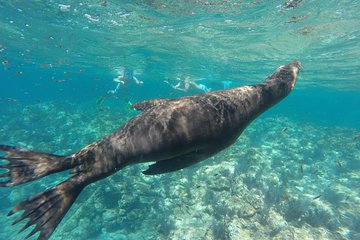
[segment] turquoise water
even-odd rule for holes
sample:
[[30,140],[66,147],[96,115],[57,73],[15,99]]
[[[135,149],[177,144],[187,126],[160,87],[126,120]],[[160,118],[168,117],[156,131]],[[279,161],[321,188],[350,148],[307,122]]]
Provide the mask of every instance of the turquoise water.
[[[146,176],[140,173],[148,164],[129,167],[104,180],[91,185],[84,190],[56,230],[51,239],[289,239],[360,239],[360,32],[359,1],[317,1],[313,0],[273,1],[114,1],[35,1],[0,1],[0,143],[62,155],[78,151],[86,145],[114,131],[138,112],[129,108],[129,102],[161,97],[178,97],[201,92],[195,89],[184,92],[171,88],[164,80],[174,85],[181,79],[188,77],[214,90],[261,82],[278,67],[295,59],[301,60],[303,66],[296,87],[290,95],[251,124],[234,145],[210,159],[199,164],[177,172],[155,176]],[[10,226],[16,217],[6,217],[12,206],[28,197],[64,180],[69,173],[59,173],[40,180],[15,187],[0,189],[0,239],[21,239],[28,232],[16,234],[25,223]],[[117,86],[113,79],[117,77],[121,68],[131,69],[142,85],[132,84],[114,94],[108,94]]]

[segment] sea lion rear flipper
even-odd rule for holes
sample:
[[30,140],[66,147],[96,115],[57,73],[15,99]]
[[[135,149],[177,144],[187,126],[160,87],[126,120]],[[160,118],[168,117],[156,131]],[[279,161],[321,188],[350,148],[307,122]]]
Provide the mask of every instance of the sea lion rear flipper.
[[171,172],[179,170],[185,168],[194,164],[202,160],[203,159],[202,155],[196,152],[193,152],[188,154],[173,158],[165,160],[159,161],[149,166],[148,170],[143,171],[143,174],[148,175],[153,175]]
[[173,101],[176,99],[164,98],[157,98],[159,99],[146,100],[132,104],[131,107],[132,108],[143,111],[151,108],[155,106],[156,106],[169,102]]
[[61,156],[46,153],[36,152],[16,147],[4,145],[0,145],[0,152],[5,152],[8,154],[4,156],[0,156],[0,160],[5,160],[9,162],[8,164],[4,164],[0,163],[0,169],[3,168],[8,169],[8,171],[4,173],[0,173],[0,179],[8,178],[8,181],[0,181],[0,187],[5,187],[14,186],[34,180],[40,178],[49,174],[62,171],[73,167],[73,162],[71,161],[71,157]]
[[30,237],[39,231],[41,232],[37,240],[47,240],[53,232],[73,203],[81,191],[86,185],[80,179],[78,174],[68,180],[57,185],[49,189],[35,195],[20,203],[9,212],[8,216],[10,216],[17,212],[24,210],[24,212],[14,221],[13,225],[21,221],[26,218],[30,219],[20,231],[20,232],[35,224],[35,228],[27,235],[26,239]]

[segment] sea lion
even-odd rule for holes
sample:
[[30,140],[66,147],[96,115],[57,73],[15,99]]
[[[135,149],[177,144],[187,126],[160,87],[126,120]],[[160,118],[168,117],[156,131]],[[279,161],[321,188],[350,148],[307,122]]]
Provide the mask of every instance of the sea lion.
[[259,84],[211,92],[174,99],[157,99],[140,102],[133,104],[133,108],[143,111],[115,132],[85,147],[76,153],[65,156],[61,156],[33,151],[5,145],[0,145],[0,150],[8,155],[0,157],[9,163],[0,165],[0,167],[8,170],[0,175],[2,180],[0,187],[11,187],[43,177],[56,172],[72,169],[70,178],[55,186],[33,196],[22,202],[12,209],[8,215],[24,210],[22,214],[14,223],[29,217],[29,220],[22,230],[36,223],[36,226],[28,236],[40,231],[39,239],[43,240],[49,238],[83,188],[89,184],[108,176],[131,164],[156,161],[143,173],[150,175],[171,172],[187,167],[212,156],[234,143],[249,123],[254,120],[257,116],[287,96],[294,87],[301,65],[298,61],[279,67],[267,80]]

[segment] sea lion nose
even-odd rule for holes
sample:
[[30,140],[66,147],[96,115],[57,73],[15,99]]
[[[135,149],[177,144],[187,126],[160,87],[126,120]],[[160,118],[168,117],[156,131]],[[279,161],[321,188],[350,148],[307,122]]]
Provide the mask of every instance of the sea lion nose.
[[300,70],[302,66],[301,67],[301,62],[297,60],[295,60],[290,64],[295,70],[297,75]]

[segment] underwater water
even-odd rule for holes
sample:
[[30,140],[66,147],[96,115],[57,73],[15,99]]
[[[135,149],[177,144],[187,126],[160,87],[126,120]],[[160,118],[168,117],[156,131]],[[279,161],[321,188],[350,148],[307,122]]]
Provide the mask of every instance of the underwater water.
[[[213,90],[260,83],[278,67],[295,59],[301,61],[302,67],[297,84],[289,96],[255,120],[233,145],[208,160],[176,172],[152,176],[142,175],[148,164],[130,166],[105,179],[90,185],[83,190],[50,239],[69,240],[74,239],[154,240],[176,239],[233,240],[238,239],[360,239],[360,1],[352,0],[273,0],[221,1],[210,0],[150,1],[107,1],[33,0],[25,1],[0,1],[0,143],[61,155],[73,153],[119,128],[138,112],[130,108],[128,104],[147,99],[165,97],[179,97],[203,92],[198,89],[190,89],[186,92],[171,88],[187,76]],[[11,188],[0,188],[0,239],[23,239],[32,229],[17,234],[27,221],[11,225],[17,216],[5,217],[11,208],[28,197],[63,181],[69,176],[69,171]],[[116,89],[116,78],[121,74],[144,82]]]

